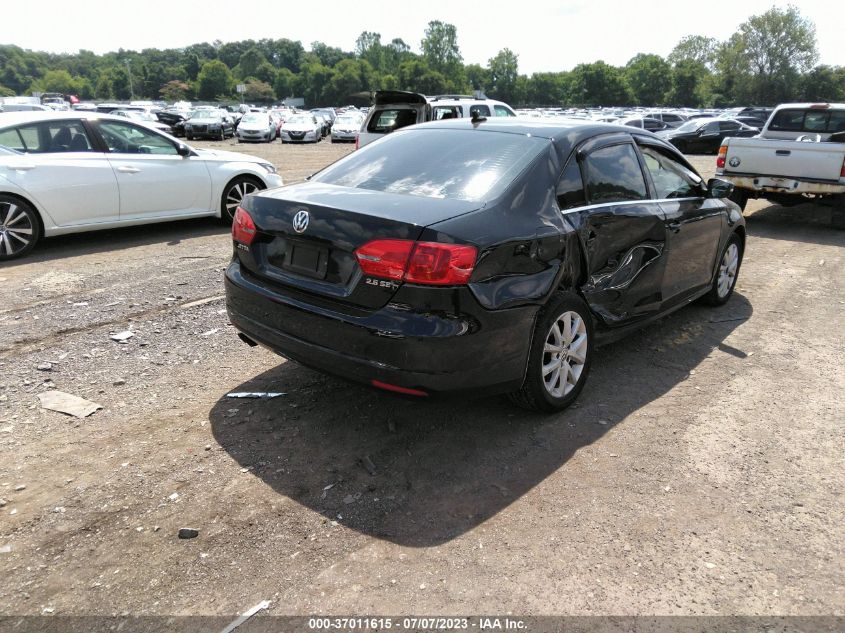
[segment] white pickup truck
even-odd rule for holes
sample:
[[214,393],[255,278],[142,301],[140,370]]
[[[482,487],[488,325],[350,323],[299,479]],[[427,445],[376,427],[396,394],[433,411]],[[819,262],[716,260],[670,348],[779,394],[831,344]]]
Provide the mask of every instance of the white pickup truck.
[[718,152],[716,176],[735,185],[731,199],[744,209],[748,198],[763,198],[784,206],[790,206],[810,201],[833,206],[833,223],[836,228],[845,228],[845,104],[784,104],[776,108],[758,137],[748,138],[726,138]]

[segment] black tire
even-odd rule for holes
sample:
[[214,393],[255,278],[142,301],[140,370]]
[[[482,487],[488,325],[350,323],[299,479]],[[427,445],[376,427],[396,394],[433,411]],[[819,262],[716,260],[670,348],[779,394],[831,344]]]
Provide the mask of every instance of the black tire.
[[738,205],[741,211],[744,211],[749,198],[749,194],[746,190],[738,188],[734,188],[731,195],[727,198]]
[[0,262],[25,256],[33,249],[42,236],[42,228],[38,214],[32,206],[20,199],[10,196],[0,194]]
[[220,208],[221,220],[224,224],[229,225],[232,223],[234,214],[237,207],[245,196],[265,188],[264,184],[256,178],[249,176],[240,176],[235,178],[227,184],[223,191]]
[[194,139],[193,135],[187,134],[186,133],[186,139],[189,141],[195,140]]
[[[703,302],[712,306],[719,306],[725,304],[732,296],[741,266],[744,251],[742,239],[737,233],[733,233],[728,240],[720,254],[718,266],[709,292],[701,298]],[[729,252],[733,245],[737,250],[737,259],[732,273],[730,272],[731,266]],[[725,287],[721,285],[723,275],[727,275],[729,284]]]
[[[586,303],[572,292],[558,292],[539,315],[532,338],[525,380],[520,390],[509,395],[510,399],[520,407],[538,411],[551,412],[563,410],[576,400],[586,382],[590,370],[594,337],[592,317]],[[557,376],[554,369],[543,370],[558,361]],[[561,350],[556,353],[547,349],[547,343]],[[570,342],[566,342],[566,325],[568,318]],[[574,384],[568,379],[572,376]]]
[[225,129],[221,128],[221,130],[218,141],[225,141],[226,138],[225,133]]

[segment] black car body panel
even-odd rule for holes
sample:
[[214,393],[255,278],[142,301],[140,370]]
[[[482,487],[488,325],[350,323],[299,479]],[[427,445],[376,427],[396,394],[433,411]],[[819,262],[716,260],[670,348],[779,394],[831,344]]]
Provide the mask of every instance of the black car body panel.
[[[524,377],[534,325],[542,309],[561,288],[579,294],[591,308],[598,340],[611,340],[688,303],[708,291],[716,274],[718,255],[734,230],[744,237],[743,220],[733,202],[709,197],[706,185],[677,149],[644,131],[615,125],[453,120],[418,125],[364,149],[373,156],[405,134],[428,134],[427,130],[458,130],[481,134],[495,132],[535,139],[536,154],[502,190],[479,201],[384,192],[313,181],[247,197],[243,205],[255,224],[258,236],[251,245],[236,244],[234,257],[225,274],[230,321],[247,337],[305,365],[362,382],[378,381],[429,394],[466,391],[503,392],[518,389]],[[371,239],[396,239],[475,246],[478,259],[466,284],[442,287],[369,279],[358,265],[354,250]],[[601,165],[617,165],[621,155],[632,178],[622,193],[637,199],[610,200],[600,180]],[[298,243],[323,252],[329,264],[305,272],[290,268],[281,252]],[[651,173],[656,156],[681,175],[667,191],[663,172]],[[295,214],[307,209],[313,224],[300,236],[293,228]],[[421,157],[408,155],[409,174],[424,170],[413,165]],[[574,184],[570,192],[565,185],[569,177]]]

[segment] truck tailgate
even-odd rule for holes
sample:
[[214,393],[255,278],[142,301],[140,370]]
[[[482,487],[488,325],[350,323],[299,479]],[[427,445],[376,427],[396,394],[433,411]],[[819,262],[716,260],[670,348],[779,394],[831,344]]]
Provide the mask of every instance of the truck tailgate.
[[845,157],[845,143],[783,141],[753,138],[734,138],[729,140],[724,170],[724,175],[741,174],[748,174],[799,178],[835,182],[839,181]]

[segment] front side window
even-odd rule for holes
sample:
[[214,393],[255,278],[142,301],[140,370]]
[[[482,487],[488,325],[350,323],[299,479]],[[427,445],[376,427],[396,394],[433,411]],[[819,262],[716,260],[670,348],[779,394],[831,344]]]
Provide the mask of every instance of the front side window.
[[655,187],[656,198],[661,199],[686,198],[699,196],[700,192],[696,184],[698,182],[693,173],[680,163],[668,156],[651,147],[641,148],[646,166],[650,174]]
[[739,123],[732,121],[725,121],[719,123],[720,129],[723,132],[728,132],[735,131],[739,130],[741,126]]
[[100,121],[99,129],[111,153],[149,154],[164,155],[178,155],[177,149],[174,144],[164,137],[154,132],[123,121]]
[[642,171],[634,147],[629,144],[619,144],[595,150],[586,159],[586,181],[588,197],[591,203],[596,204],[619,201],[647,199],[647,191]]
[[443,198],[470,201],[490,200],[501,194],[541,151],[549,148],[549,140],[531,136],[483,131],[434,129],[408,130],[393,134],[378,143],[373,143],[349,155],[315,175],[311,181],[382,192],[433,198]]

